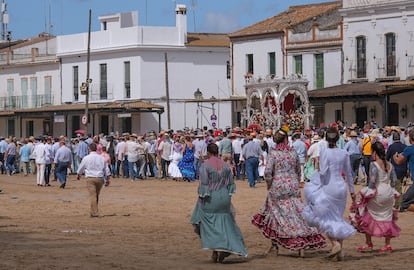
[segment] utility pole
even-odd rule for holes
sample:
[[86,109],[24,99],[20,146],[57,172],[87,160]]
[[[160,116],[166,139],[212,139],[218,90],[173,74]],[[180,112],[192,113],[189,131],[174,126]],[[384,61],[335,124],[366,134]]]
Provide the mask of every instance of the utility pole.
[[89,123],[88,115],[89,95],[89,86],[92,81],[93,80],[89,78],[90,74],[90,49],[91,29],[91,19],[92,11],[90,8],[89,13],[89,18],[88,35],[87,56],[87,65],[86,82],[82,83],[82,84],[80,88],[80,92],[85,95],[85,113],[83,117],[82,118],[82,123],[85,127],[85,134],[88,134],[88,121]]
[[167,121],[168,129],[172,128],[171,127],[170,110],[170,102],[169,87],[168,70],[168,58],[167,53],[164,53],[165,63],[165,75],[166,93],[167,113]]

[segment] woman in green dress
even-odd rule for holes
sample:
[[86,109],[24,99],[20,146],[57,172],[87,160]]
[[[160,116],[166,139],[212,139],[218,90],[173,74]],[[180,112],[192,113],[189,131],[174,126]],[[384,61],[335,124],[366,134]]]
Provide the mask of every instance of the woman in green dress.
[[241,232],[235,221],[234,213],[231,201],[231,197],[235,191],[235,187],[232,170],[227,163],[218,158],[218,148],[216,144],[210,143],[207,147],[207,151],[208,159],[200,166],[200,177],[198,191],[198,199],[190,221],[193,225],[196,233],[200,236],[203,249],[213,250],[212,257],[213,262],[223,262],[224,258],[231,254],[235,254],[247,257],[247,253]]

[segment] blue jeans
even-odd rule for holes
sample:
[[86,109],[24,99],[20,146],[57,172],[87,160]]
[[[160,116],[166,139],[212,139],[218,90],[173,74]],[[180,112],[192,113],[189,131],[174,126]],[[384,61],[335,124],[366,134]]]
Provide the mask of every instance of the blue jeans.
[[139,166],[138,161],[133,162],[129,162],[128,160],[129,176],[130,178],[134,180],[135,180],[135,179],[138,175],[138,173],[136,169],[135,168],[136,166],[138,170],[139,168]]
[[129,178],[129,167],[128,156],[126,155],[125,154],[124,159],[122,163],[122,169],[123,177],[125,178]]
[[45,179],[45,183],[46,185],[49,184],[50,180],[50,178],[51,168],[52,164],[46,164],[45,167],[45,171],[44,175]]
[[168,160],[166,160],[162,158],[161,161],[162,177],[163,178],[167,178],[168,174],[167,171],[168,173],[168,167],[170,163],[170,161]]
[[255,185],[256,180],[259,177],[258,172],[259,159],[256,157],[248,157],[245,162],[245,166],[246,172],[250,187],[254,187]]
[[69,163],[70,162],[59,162],[55,170],[57,178],[61,184],[66,183],[67,177],[67,171]]
[[6,167],[9,171],[9,173],[10,175],[15,172],[15,165],[14,167],[15,159],[15,155],[8,155],[6,161]]
[[196,158],[195,156],[194,161],[195,175],[195,179],[199,179],[199,170],[202,163],[203,162],[201,158]]

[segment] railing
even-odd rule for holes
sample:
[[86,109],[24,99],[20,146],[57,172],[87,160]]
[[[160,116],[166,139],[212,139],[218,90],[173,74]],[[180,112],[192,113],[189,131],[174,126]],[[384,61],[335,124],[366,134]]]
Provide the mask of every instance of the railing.
[[37,95],[35,96],[16,96],[4,97],[0,97],[0,110],[13,110],[18,109],[39,108],[48,105],[52,105],[53,103],[53,96],[51,95]]
[[35,55],[33,58],[31,54],[18,54],[12,53],[11,52],[10,57],[9,61],[7,56],[8,52],[2,52],[4,53],[0,53],[0,65],[13,64],[25,63],[42,62],[51,61],[55,59],[56,59],[56,55],[52,54],[43,54]]
[[112,84],[108,84],[107,83],[106,88],[101,89],[101,88],[100,84],[96,83],[94,83],[90,85],[89,90],[89,97],[90,101],[110,100],[114,99],[113,91],[113,87]]

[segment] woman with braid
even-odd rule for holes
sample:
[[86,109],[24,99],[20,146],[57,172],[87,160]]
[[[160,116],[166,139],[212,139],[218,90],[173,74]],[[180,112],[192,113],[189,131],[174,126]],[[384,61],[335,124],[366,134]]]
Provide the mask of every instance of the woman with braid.
[[395,171],[391,163],[386,161],[385,150],[383,144],[379,142],[375,142],[372,146],[372,162],[370,166],[370,172],[368,182],[368,186],[360,190],[361,201],[356,206],[356,227],[358,231],[365,234],[366,244],[358,247],[358,251],[363,252],[369,252],[373,250],[372,236],[385,238],[385,246],[378,250],[379,253],[389,252],[393,251],[390,242],[391,238],[398,237],[400,233],[400,229],[395,222],[397,218],[397,210],[393,208],[395,198],[400,194],[393,188],[397,179]]

